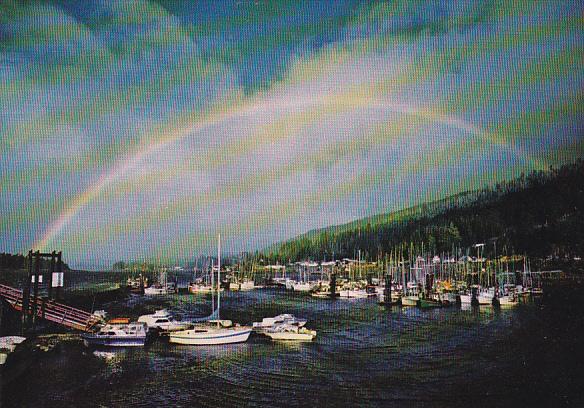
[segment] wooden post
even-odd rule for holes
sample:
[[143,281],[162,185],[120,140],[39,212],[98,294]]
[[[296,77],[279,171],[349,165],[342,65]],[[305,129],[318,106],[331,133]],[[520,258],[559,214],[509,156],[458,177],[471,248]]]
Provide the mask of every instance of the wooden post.
[[55,251],[53,251],[51,255],[50,269],[49,278],[47,281],[48,283],[48,298],[51,299],[53,294],[52,284],[53,274],[55,273],[56,267],[56,258],[57,256]]
[[33,329],[36,328],[37,315],[38,299],[38,291],[39,281],[41,266],[41,258],[40,251],[37,251],[35,255],[35,267],[34,278],[35,276],[34,283],[32,313],[32,319]]
[[336,296],[336,272],[333,270],[332,274],[331,272],[330,283],[330,297],[334,299]]
[[[2,330],[2,323],[4,308],[4,299],[0,298],[0,336],[1,336],[3,331]],[[1,398],[0,400],[1,402]]]
[[30,296],[30,287],[33,268],[33,258],[32,254],[34,253],[30,249],[27,257],[28,261],[28,273],[24,283],[23,291],[22,306],[22,332],[26,331],[28,324],[28,312]]
[[392,304],[391,295],[391,284],[392,280],[390,275],[388,273],[386,276],[385,274],[385,278],[384,299],[384,304],[386,305],[390,305]]
[[[60,250],[57,254],[57,271],[58,273],[62,273],[63,272],[62,261],[62,253]],[[61,299],[60,298],[61,287],[56,287],[56,291],[55,298],[57,300]],[[64,279],[63,277],[63,281],[64,283]]]

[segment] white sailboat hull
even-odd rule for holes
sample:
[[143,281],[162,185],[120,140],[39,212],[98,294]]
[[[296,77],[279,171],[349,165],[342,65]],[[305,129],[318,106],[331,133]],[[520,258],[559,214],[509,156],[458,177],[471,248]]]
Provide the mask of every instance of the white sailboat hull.
[[172,343],[190,345],[218,345],[238,343],[247,341],[252,331],[252,328],[220,328],[201,332],[197,330],[188,330],[171,333],[168,340]]

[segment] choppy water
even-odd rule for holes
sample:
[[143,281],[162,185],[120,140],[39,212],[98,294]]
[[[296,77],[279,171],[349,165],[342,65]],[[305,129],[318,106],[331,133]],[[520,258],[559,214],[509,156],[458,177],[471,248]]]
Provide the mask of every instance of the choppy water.
[[[180,346],[157,340],[143,349],[129,349],[94,353],[77,343],[63,344],[60,350],[36,362],[26,377],[4,391],[4,406],[273,406],[281,407],[302,406],[575,406],[582,402],[583,315],[581,308],[568,307],[564,295],[495,312],[492,308],[465,311],[455,308],[422,311],[415,308],[387,309],[370,300],[327,300],[273,290],[257,290],[252,292],[229,293],[222,297],[222,317],[243,323],[286,312],[309,319],[308,327],[317,330],[318,336],[313,343],[288,344],[274,343],[263,337],[253,335],[247,343],[221,346]],[[124,303],[106,305],[112,311],[130,310],[132,316],[164,306],[172,306],[204,313],[209,311],[210,297],[178,295],[167,299],[147,300],[135,297]]]

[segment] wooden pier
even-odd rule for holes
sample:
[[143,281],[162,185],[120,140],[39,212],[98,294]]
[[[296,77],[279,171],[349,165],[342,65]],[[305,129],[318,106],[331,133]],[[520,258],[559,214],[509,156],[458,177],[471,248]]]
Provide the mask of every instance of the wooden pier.
[[[99,323],[100,319],[89,312],[66,305],[47,298],[30,295],[28,305],[28,315],[35,313],[36,317],[62,325],[66,327],[84,331],[91,331],[92,327]],[[13,308],[18,311],[22,312],[23,308],[23,291],[6,285],[0,285],[0,296]]]

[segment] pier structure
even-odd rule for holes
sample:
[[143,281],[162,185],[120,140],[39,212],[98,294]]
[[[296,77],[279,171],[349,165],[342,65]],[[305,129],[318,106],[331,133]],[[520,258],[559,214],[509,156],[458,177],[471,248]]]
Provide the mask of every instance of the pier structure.
[[0,296],[14,309],[20,312],[24,312],[23,303],[29,303],[28,315],[35,311],[37,319],[40,318],[59,324],[66,327],[84,331],[90,331],[93,326],[101,321],[98,317],[86,311],[63,304],[47,298],[39,298],[35,301],[33,295],[29,295],[28,302],[24,302],[23,291],[6,285],[0,285]]
[[[31,329],[35,331],[38,319],[50,321],[67,327],[85,331],[89,331],[96,324],[100,322],[99,318],[88,312],[58,302],[61,296],[60,290],[63,286],[64,276],[61,252],[42,253],[38,251],[34,252],[30,249],[27,259],[28,272],[22,290],[6,285],[0,285],[0,298],[4,299],[13,309],[21,313],[22,319],[22,328],[23,332]],[[42,271],[41,266],[43,259],[48,259],[49,270]],[[46,292],[41,294],[41,284],[46,287]]]

